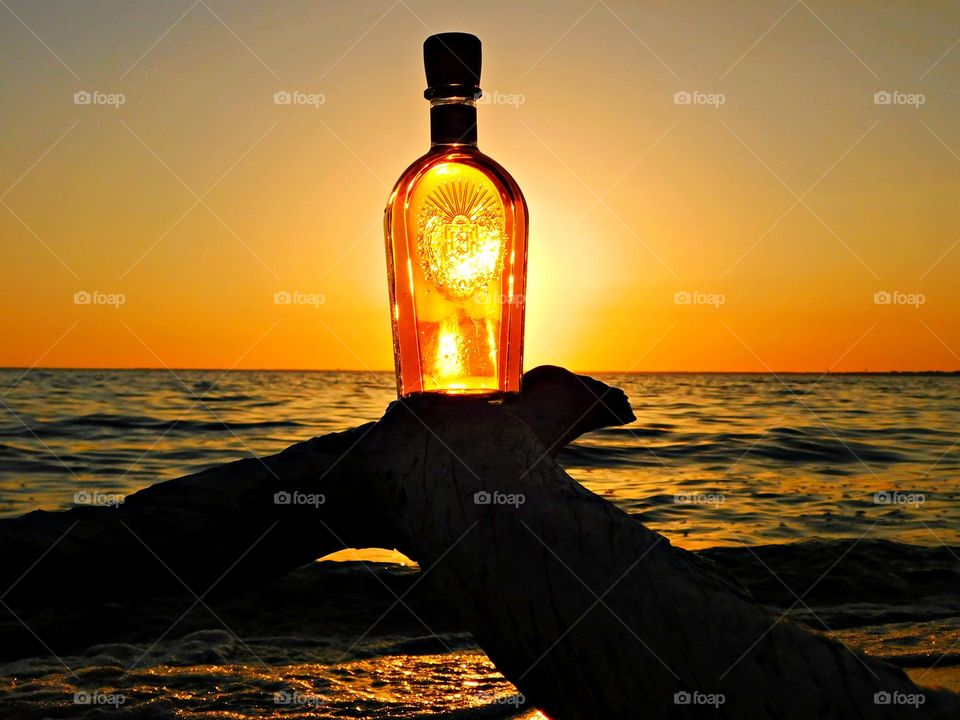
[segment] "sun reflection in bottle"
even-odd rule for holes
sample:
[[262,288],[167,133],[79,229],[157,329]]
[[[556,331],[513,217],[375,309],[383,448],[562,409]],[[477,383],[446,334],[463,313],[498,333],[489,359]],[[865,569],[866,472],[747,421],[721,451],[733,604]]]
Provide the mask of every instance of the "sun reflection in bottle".
[[435,367],[437,376],[447,382],[448,387],[455,389],[464,387],[464,383],[458,383],[457,379],[463,375],[464,368],[463,357],[463,338],[455,318],[447,318],[441,324],[438,334]]

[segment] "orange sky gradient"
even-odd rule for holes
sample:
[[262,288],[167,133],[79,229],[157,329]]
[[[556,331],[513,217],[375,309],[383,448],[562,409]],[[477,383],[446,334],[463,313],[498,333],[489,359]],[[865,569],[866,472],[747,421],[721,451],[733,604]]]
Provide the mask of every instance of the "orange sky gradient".
[[[383,207],[396,176],[428,147],[428,104],[423,100],[422,41],[430,32],[472,31],[484,41],[483,86],[496,102],[480,105],[479,146],[511,171],[526,194],[531,215],[526,367],[549,362],[587,371],[860,371],[960,369],[960,44],[960,5],[735,3],[617,2],[278,2],[44,3],[12,0],[0,12],[0,83],[4,89],[0,143],[0,366],[333,369],[391,369],[392,353],[382,229]],[[274,93],[282,90],[324,96],[318,105],[275,105]],[[321,305],[276,305],[273,294],[284,290],[324,297]],[[124,95],[121,106],[74,104],[77,91]],[[77,291],[124,295],[120,306],[74,304]],[[922,104],[875,104],[879,91],[922,95]],[[723,96],[721,105],[675,103],[684,91]],[[875,293],[892,293],[893,304],[876,304]]]

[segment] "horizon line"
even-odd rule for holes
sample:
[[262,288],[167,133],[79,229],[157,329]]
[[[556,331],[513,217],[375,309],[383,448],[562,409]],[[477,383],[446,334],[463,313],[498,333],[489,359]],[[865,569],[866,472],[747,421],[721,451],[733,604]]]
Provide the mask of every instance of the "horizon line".
[[[569,370],[577,374],[660,375],[868,375],[951,375],[960,374],[960,369],[951,369],[899,370],[895,369],[881,370],[701,370]],[[215,372],[232,373],[255,372],[328,373],[395,373],[394,369],[320,368],[251,368],[189,367],[140,366],[135,367],[33,366],[0,365],[0,371],[19,370],[27,373],[37,370],[47,371],[132,372],[148,371],[185,372]]]

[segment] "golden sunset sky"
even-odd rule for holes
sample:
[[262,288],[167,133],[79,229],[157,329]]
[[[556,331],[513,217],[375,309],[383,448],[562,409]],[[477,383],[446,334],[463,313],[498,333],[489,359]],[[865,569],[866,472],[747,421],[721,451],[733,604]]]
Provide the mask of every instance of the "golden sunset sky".
[[[128,2],[5,0],[0,9],[0,85],[3,89],[0,146],[0,366],[389,369],[392,361],[382,226],[383,207],[396,176],[428,147],[428,105],[423,99],[422,41],[430,33],[455,30],[476,33],[484,42],[483,86],[492,102],[480,105],[480,147],[510,170],[525,192],[531,216],[526,365],[557,363],[579,370],[872,371],[960,368],[960,7],[955,3],[685,2],[392,2],[227,2],[223,0]],[[286,290],[319,297],[317,305],[276,305],[273,294]],[[73,303],[76,292],[123,295],[123,305]],[[275,105],[275,92],[318,96],[315,104]],[[77,92],[100,93],[92,104],[75,104]],[[874,102],[877,92],[892,93],[890,104]],[[692,103],[675,102],[676,93],[691,93]]]

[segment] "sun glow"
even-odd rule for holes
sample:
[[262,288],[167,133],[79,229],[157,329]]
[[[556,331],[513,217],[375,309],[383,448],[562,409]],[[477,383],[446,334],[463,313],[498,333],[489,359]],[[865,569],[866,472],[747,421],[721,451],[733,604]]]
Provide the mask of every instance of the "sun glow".
[[[758,2],[733,24],[726,3],[698,5],[701,27],[727,27],[730,33],[708,33],[687,18],[681,32],[662,32],[657,52],[675,68],[699,66],[719,77],[729,102],[719,109],[674,104],[671,76],[657,63],[616,63],[635,50],[636,39],[603,12],[588,15],[525,76],[526,104],[479,107],[480,146],[514,175],[526,196],[531,214],[528,285],[513,291],[526,296],[525,366],[552,363],[582,370],[952,370],[960,366],[960,262],[957,160],[943,147],[960,148],[957,47],[931,66],[956,38],[938,13],[913,12],[905,25],[894,3],[836,12],[836,34],[861,36],[856,53],[888,53],[890,66],[913,67],[924,48],[928,102],[921,110],[873,104],[870,76],[819,23],[785,22],[752,48],[769,8]],[[14,366],[335,369],[394,368],[381,238],[373,231],[392,179],[428,146],[428,111],[419,94],[421,25],[404,23],[363,46],[365,61],[350,52],[321,83],[329,101],[317,110],[269,103],[273,79],[253,60],[249,73],[235,64],[248,53],[214,22],[207,42],[163,41],[122,80],[129,101],[119,109],[69,105],[69,76],[50,71],[43,48],[19,22],[0,26],[3,46],[15,60],[0,68],[8,98],[0,157],[5,207],[1,207],[0,364]],[[371,24],[362,7],[308,2],[291,23],[283,3],[237,4],[232,22],[278,33],[269,63],[305,69],[329,67],[345,37],[361,36]],[[17,14],[74,68],[127,68],[144,50],[124,28],[128,16],[94,4],[57,4],[71,21],[55,23],[46,3],[18,3]],[[537,3],[514,3],[471,15],[471,30],[496,43],[496,64],[488,67],[488,91],[513,83],[557,34]],[[899,290],[927,295],[922,309],[872,303],[874,292]],[[73,304],[74,292],[125,293],[127,302],[119,308]],[[170,24],[160,6],[137,20],[141,37],[159,37]],[[324,294],[320,308],[272,302],[277,290]],[[424,11],[440,24],[458,24],[459,5],[424,0]],[[650,27],[676,29],[676,8],[665,2],[648,7]],[[466,176],[453,154],[439,158],[432,186]],[[393,194],[399,214],[422,203],[413,176]],[[676,304],[675,292],[724,293],[725,306]],[[798,207],[770,170],[799,192],[826,173]],[[184,187],[169,170],[197,193],[218,183],[192,211]],[[397,266],[397,280],[408,288],[406,257]],[[412,306],[400,305],[398,325],[410,320]],[[884,43],[887,23],[903,42]],[[620,0],[617,14],[641,12]],[[303,43],[303,27],[312,27],[313,42]]]
[[455,318],[448,318],[443,321],[438,334],[435,367],[436,374],[442,379],[447,380],[458,377],[462,374],[464,369],[462,355],[464,340]]

